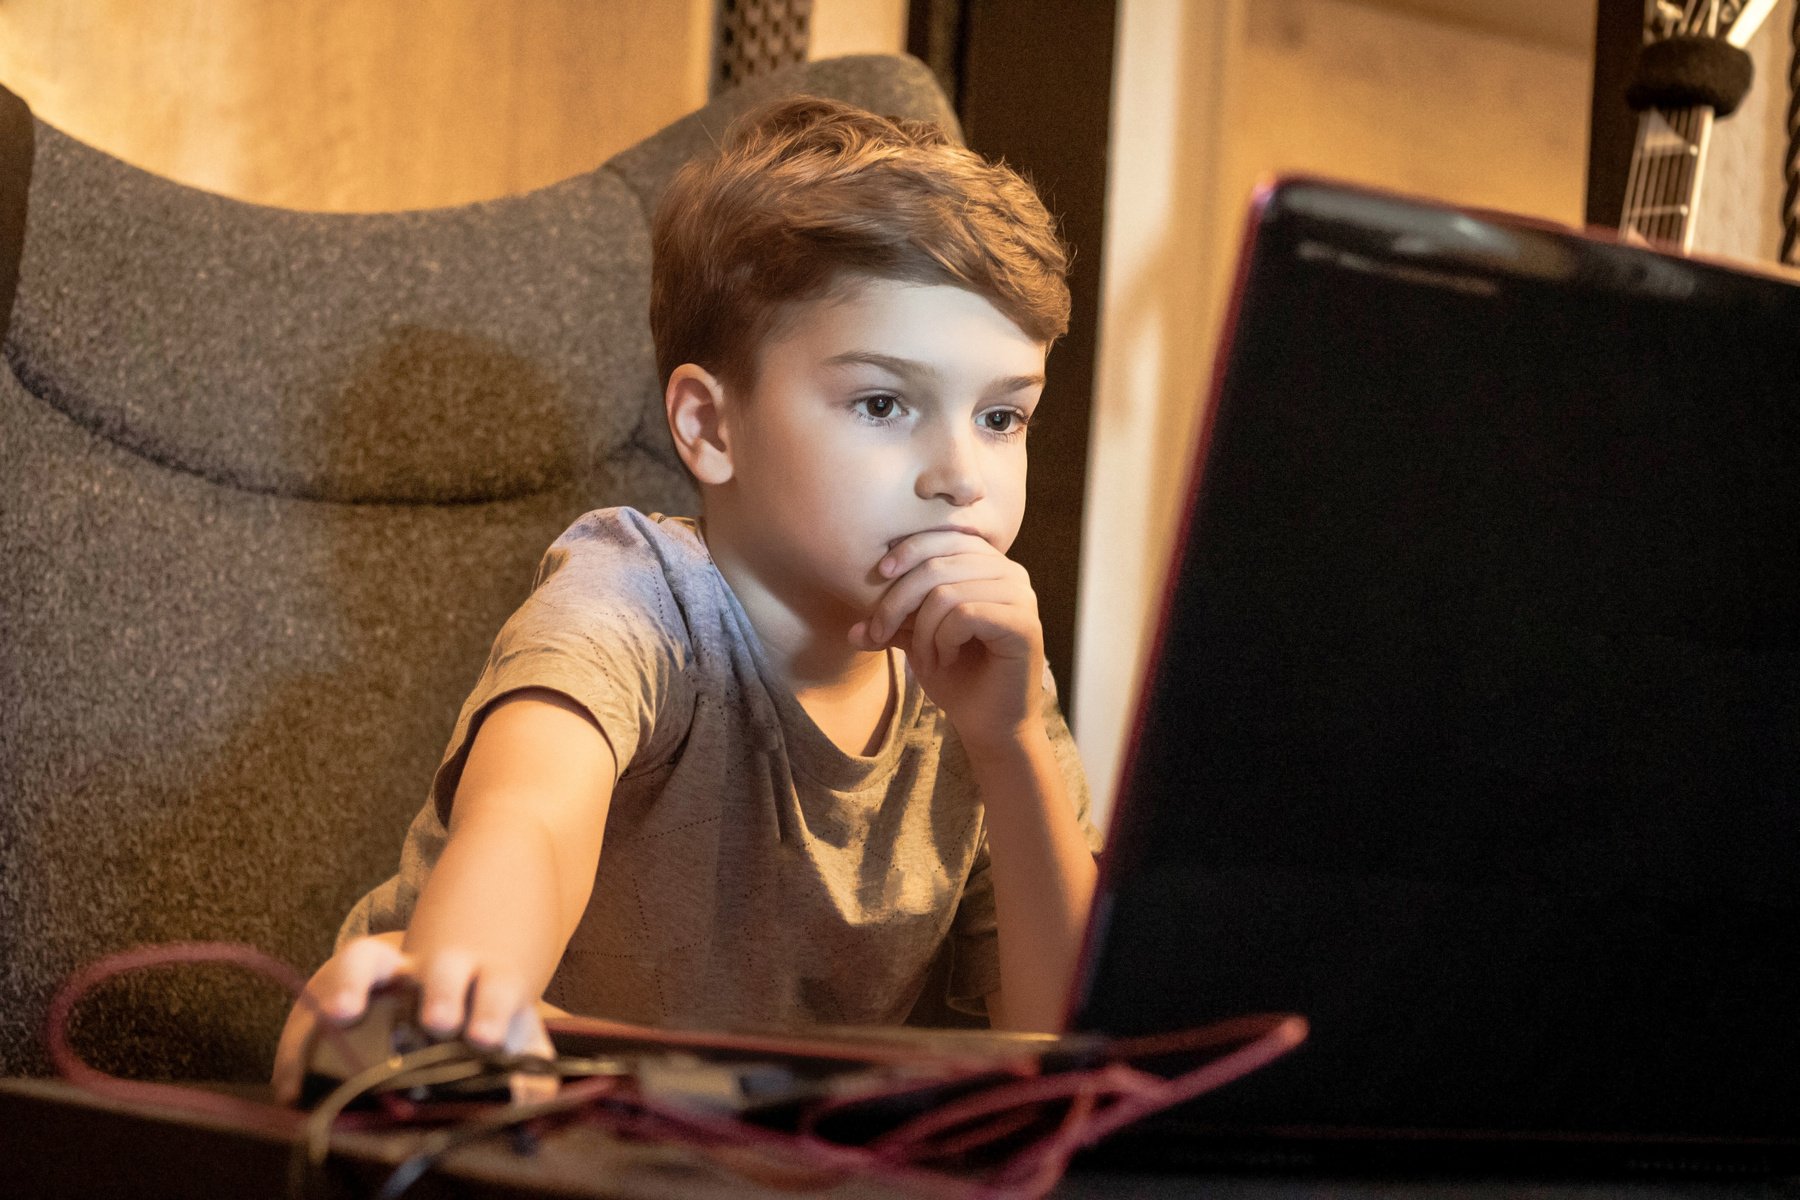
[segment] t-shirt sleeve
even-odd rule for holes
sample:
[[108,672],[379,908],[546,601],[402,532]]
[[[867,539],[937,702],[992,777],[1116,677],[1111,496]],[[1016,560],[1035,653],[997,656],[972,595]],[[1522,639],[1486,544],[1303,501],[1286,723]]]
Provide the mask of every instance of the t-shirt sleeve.
[[487,712],[503,697],[525,689],[546,689],[569,697],[591,717],[611,746],[620,776],[630,769],[658,765],[680,746],[692,717],[691,646],[686,626],[644,516],[624,510],[606,510],[585,516],[561,536],[544,555],[532,593],[500,630],[479,680],[464,705],[431,787],[438,816],[446,823],[471,745]]
[[482,719],[503,696],[535,686],[564,694],[587,711],[612,747],[619,774],[660,764],[679,748],[693,718],[691,643],[650,518],[626,509],[598,509],[569,527],[544,555],[532,593],[503,626],[457,721],[425,802],[400,848],[400,872],[359,900],[338,929],[338,949],[354,937],[407,929],[421,890],[445,846],[452,802]]
[[591,716],[613,749],[619,773],[659,765],[681,746],[692,718],[691,639],[673,593],[650,519],[628,509],[591,512],[576,522],[545,553],[531,595],[502,627],[474,689],[465,702],[431,786],[430,797],[407,830],[397,874],[364,896],[348,914],[339,931],[338,946],[358,936],[407,928],[420,892],[445,843],[453,798],[480,722],[497,701],[522,689],[543,688],[568,696]]
[[[951,964],[948,999],[953,1008],[977,1015],[986,1015],[985,998],[1000,987],[997,922],[985,826],[966,887],[953,922],[951,933]],[[1054,680],[1046,666],[1043,688],[1043,714],[1055,758],[1062,774],[1067,795],[1091,852],[1099,855],[1104,838],[1091,819],[1091,797],[1075,741],[1060,710]]]

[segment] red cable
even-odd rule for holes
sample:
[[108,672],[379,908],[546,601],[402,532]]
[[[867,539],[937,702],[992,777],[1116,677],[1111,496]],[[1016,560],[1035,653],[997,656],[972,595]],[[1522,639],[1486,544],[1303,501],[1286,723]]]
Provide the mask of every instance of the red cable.
[[65,1080],[92,1093],[112,1099],[170,1107],[226,1119],[290,1139],[304,1121],[304,1114],[285,1107],[206,1091],[186,1086],[127,1079],[97,1070],[78,1056],[68,1041],[68,1028],[75,1005],[93,988],[115,976],[161,965],[219,963],[243,966],[262,973],[288,987],[294,994],[304,996],[305,979],[291,966],[253,947],[228,943],[179,942],[131,949],[108,955],[80,969],[66,981],[51,1001],[46,1017],[46,1045],[52,1065]]
[[[1237,1046],[1200,1067],[1166,1079],[1116,1061],[1096,1068],[1037,1075],[1021,1068],[993,1084],[903,1122],[863,1147],[838,1144],[816,1132],[823,1118],[919,1091],[996,1074],[989,1068],[899,1084],[816,1106],[792,1134],[633,1095],[614,1078],[566,1084],[555,1112],[541,1119],[584,1119],[620,1136],[647,1136],[678,1141],[742,1172],[746,1165],[730,1160],[737,1151],[769,1156],[824,1177],[863,1175],[961,1200],[1036,1200],[1054,1187],[1074,1153],[1132,1122],[1230,1083],[1290,1051],[1306,1037],[1306,1021],[1298,1016],[1264,1015],[1234,1019],[1184,1033],[1115,1041],[1108,1050],[1124,1056],[1149,1058]],[[73,1007],[94,987],[113,976],[163,964],[216,963],[244,966],[275,979],[318,1010],[299,971],[253,947],[227,943],[173,943],[110,954],[75,973],[54,996],[47,1015],[46,1038],[50,1059],[65,1080],[101,1096],[198,1112],[293,1140],[307,1117],[300,1111],[176,1085],[124,1079],[95,1069],[76,1055],[67,1038]],[[1056,1114],[1055,1127],[988,1167],[986,1179],[952,1176],[924,1164],[952,1163],[1024,1132]],[[400,1104],[389,1107],[389,1123],[415,1125],[468,1114],[467,1104]],[[706,1049],[706,1033],[632,1028],[638,1039],[690,1050]],[[344,1037],[336,1025],[320,1023],[330,1036]]]

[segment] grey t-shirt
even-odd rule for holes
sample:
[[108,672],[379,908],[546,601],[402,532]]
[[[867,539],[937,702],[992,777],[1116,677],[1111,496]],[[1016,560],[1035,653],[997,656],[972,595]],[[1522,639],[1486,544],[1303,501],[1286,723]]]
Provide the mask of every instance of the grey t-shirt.
[[[867,758],[844,753],[819,729],[766,663],[759,639],[691,522],[622,508],[593,511],[577,521],[546,551],[533,593],[501,630],[476,687],[465,703],[425,805],[407,832],[399,874],[364,897],[345,920],[338,939],[406,928],[420,889],[443,847],[453,795],[480,719],[495,701],[522,688],[552,688],[583,706],[606,736],[620,765],[591,899],[546,992],[546,999],[568,1010],[639,1022],[689,1025],[891,1023],[906,1019],[945,940],[952,955],[950,1001],[975,1011],[998,984],[995,911],[981,807],[965,755],[946,716],[927,699],[896,651],[889,654],[901,698],[878,752]],[[1084,776],[1046,671],[1043,712],[1070,797],[1096,852]]]

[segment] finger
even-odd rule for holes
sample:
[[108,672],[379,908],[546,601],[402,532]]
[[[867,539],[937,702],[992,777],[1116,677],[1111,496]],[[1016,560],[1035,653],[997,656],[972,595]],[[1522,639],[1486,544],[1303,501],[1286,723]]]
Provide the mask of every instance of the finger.
[[483,972],[476,980],[472,990],[472,1001],[464,1036],[471,1044],[490,1049],[500,1047],[505,1041],[515,1017],[521,1011],[531,1011],[532,1001],[522,980],[511,974],[502,972]]
[[518,1055],[527,1054],[545,1058],[554,1058],[556,1053],[545,1023],[541,1006],[533,1004],[526,1004],[515,1010],[507,1029],[503,1047],[507,1053]]
[[[876,611],[850,631],[850,642],[866,650],[910,645],[910,638],[899,637],[898,632],[931,589],[949,582],[979,579],[1014,580],[1023,591],[1029,592],[1029,576],[1021,566],[988,549],[985,553],[949,554],[921,561],[893,583],[877,602]],[[965,543],[974,540],[965,535],[948,535],[961,538]]]
[[541,1103],[554,1099],[560,1087],[558,1075],[539,1070],[525,1071],[513,1071],[508,1078],[509,1090],[512,1104],[519,1105]]
[[[509,1054],[531,1056],[550,1061],[555,1061],[556,1052],[540,1015],[532,1005],[516,1011],[507,1034],[505,1048]],[[559,1076],[539,1071],[517,1071],[509,1077],[509,1088],[513,1104],[540,1103],[554,1098],[559,1088]]]
[[962,647],[976,636],[976,627],[967,619],[970,606],[978,602],[976,597],[970,594],[970,585],[951,585],[934,591],[920,610],[915,627],[915,642],[922,637],[930,638],[930,660],[933,670],[944,670],[954,664]]
[[958,606],[945,613],[942,619],[935,624],[933,639],[933,650],[935,659],[946,668],[956,663],[962,650],[974,637],[972,625],[967,616],[967,606]]
[[1016,623],[1017,610],[1003,604],[976,601],[957,605],[937,623],[934,638],[934,651],[938,662],[946,666],[953,664],[970,642],[979,643],[986,652],[999,658],[1024,658],[1030,653],[1031,644],[1025,632]]
[[866,637],[874,645],[885,644],[908,616],[914,613],[933,590],[948,584],[978,580],[999,580],[1022,576],[1022,570],[1005,558],[993,554],[981,555],[958,554],[931,558],[915,566],[891,585],[878,601],[867,623]]
[[909,635],[908,641],[904,649],[915,675],[922,680],[928,680],[935,675],[937,669],[933,638],[927,635],[922,634],[915,624]]
[[279,1038],[270,1081],[278,1104],[293,1104],[299,1098],[312,1042],[322,1018],[334,1024],[349,1024],[364,1013],[370,990],[407,971],[409,959],[392,940],[372,937],[353,940],[315,972],[288,1015]]
[[948,662],[938,654],[938,628],[945,617],[965,596],[968,584],[959,582],[943,584],[933,589],[922,601],[912,615],[912,629],[908,651],[921,665],[921,669],[927,674],[934,673]]
[[455,1035],[464,1025],[469,990],[475,974],[474,962],[468,954],[458,951],[441,951],[420,964],[418,970],[421,988],[420,1021],[426,1030],[434,1036],[447,1038]]
[[985,617],[973,627],[975,637],[1013,638],[1037,623],[1035,594],[1017,579],[1009,577],[1001,579],[981,579],[955,582],[938,587],[925,598],[914,615],[915,632],[920,625],[930,628],[937,639],[943,621],[953,612],[971,605],[984,605]]
[[366,1008],[370,991],[407,973],[411,965],[410,957],[393,942],[382,938],[366,937],[353,940],[329,960],[314,977],[307,989],[327,1019],[340,1024],[349,1023],[360,1017]]
[[919,665],[920,672],[928,677],[948,667],[955,657],[953,646],[948,657],[944,654],[940,634],[942,623],[958,606],[966,601],[966,590],[971,584],[955,583],[935,588],[912,616],[908,652]]
[[[539,1003],[523,1005],[514,1012],[506,1032],[503,1050],[512,1056],[529,1056],[550,1061],[555,1061],[556,1052],[543,1020],[546,1011],[559,1015],[568,1015],[539,1000]],[[517,1071],[510,1074],[508,1082],[512,1103],[518,1105],[543,1102],[554,1098],[559,1088],[559,1079],[557,1075],[540,1071]]]
[[896,578],[928,558],[957,553],[1003,554],[999,548],[982,536],[955,530],[930,530],[890,541],[886,554],[877,566],[877,573],[887,578]]

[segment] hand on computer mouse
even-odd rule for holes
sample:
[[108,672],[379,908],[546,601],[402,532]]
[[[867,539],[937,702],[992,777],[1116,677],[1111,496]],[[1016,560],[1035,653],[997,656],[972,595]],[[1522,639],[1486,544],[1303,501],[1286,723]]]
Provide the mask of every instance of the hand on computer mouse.
[[[290,1105],[298,1101],[317,1047],[336,1068],[324,1074],[347,1075],[341,1056],[323,1045],[319,1036],[321,1019],[341,1028],[356,1030],[353,1053],[377,1059],[404,1048],[393,1044],[394,1029],[402,1025],[420,1032],[429,1041],[460,1036],[476,1049],[549,1058],[555,1055],[535,1002],[523,988],[509,986],[503,975],[483,975],[467,957],[448,950],[422,960],[401,950],[402,933],[363,937],[348,943],[315,973],[287,1019],[278,1046],[272,1078],[276,1101]],[[554,1077],[520,1073],[512,1079],[513,1100],[520,1103],[548,1098],[557,1090]],[[369,1012],[372,995],[388,996],[377,1012]],[[405,984],[404,999],[396,1007],[394,989]],[[371,1020],[381,1028],[365,1027]]]

